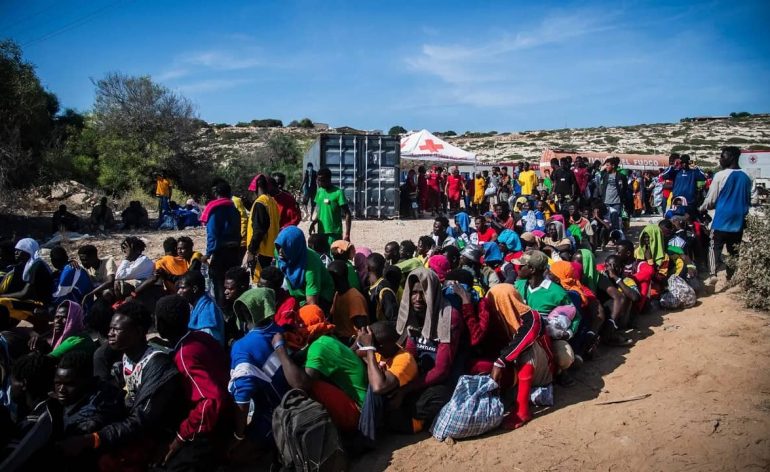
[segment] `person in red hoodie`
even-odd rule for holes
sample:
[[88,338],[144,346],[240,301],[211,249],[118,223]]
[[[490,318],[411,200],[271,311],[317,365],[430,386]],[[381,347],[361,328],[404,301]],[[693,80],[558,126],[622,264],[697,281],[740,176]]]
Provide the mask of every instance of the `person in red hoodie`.
[[165,470],[206,471],[215,469],[218,463],[217,445],[225,443],[225,432],[230,430],[232,418],[232,399],[227,389],[229,374],[227,356],[220,343],[204,331],[189,331],[190,304],[180,295],[168,295],[157,301],[155,312],[158,334],[174,345],[173,360],[181,375],[184,397],[179,400],[187,403],[187,415],[179,426],[175,437],[169,445],[164,461]]
[[286,175],[280,172],[273,172],[271,185],[272,183],[271,195],[276,201],[279,211],[279,230],[290,225],[298,225],[302,218],[299,206],[295,198],[289,193],[284,190],[284,186],[286,181]]

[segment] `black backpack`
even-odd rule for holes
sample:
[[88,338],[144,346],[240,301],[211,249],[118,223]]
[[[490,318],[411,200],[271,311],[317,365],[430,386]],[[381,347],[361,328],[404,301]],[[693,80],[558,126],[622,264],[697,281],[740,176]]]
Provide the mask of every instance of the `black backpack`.
[[287,471],[320,472],[339,472],[348,470],[348,461],[342,446],[338,431],[324,407],[319,403],[312,399],[301,389],[292,389],[286,393],[274,411],[272,419],[273,433],[283,470]]

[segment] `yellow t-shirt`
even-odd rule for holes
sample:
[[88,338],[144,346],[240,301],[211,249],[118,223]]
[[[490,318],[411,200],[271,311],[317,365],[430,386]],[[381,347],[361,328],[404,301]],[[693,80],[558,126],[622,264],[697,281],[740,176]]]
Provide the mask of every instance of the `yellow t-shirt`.
[[396,355],[385,361],[379,353],[375,353],[375,358],[381,368],[384,368],[398,379],[399,383],[399,387],[402,387],[416,378],[418,373],[418,367],[415,359],[410,353],[402,349]]
[[156,181],[156,196],[161,197],[170,197],[171,193],[171,181],[166,178],[158,178]]
[[538,180],[535,172],[531,170],[527,171],[523,171],[519,173],[518,181],[521,187],[521,195],[532,195],[534,192],[538,184]]

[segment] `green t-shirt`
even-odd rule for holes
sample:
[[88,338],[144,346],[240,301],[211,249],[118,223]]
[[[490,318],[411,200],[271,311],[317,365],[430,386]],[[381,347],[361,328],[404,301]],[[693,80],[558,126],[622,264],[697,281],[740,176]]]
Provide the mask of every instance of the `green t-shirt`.
[[332,234],[342,236],[342,212],[341,207],[348,204],[343,190],[334,186],[330,189],[318,188],[315,199],[317,207],[317,216],[319,223],[318,232],[322,234]]
[[319,297],[332,303],[334,295],[334,287],[332,278],[324,266],[318,254],[313,250],[308,248],[305,272],[305,283],[304,287],[296,288],[289,288],[289,294],[300,302],[301,305],[305,305],[306,297],[319,295]]
[[49,354],[52,357],[58,359],[62,357],[67,353],[73,351],[84,351],[92,355],[95,351],[97,347],[96,343],[87,335],[72,335],[63,340],[61,344]]
[[327,335],[323,335],[313,342],[308,349],[305,367],[314,369],[320,373],[332,383],[343,391],[360,406],[363,406],[367,391],[368,379],[364,364],[353,351],[335,338]]
[[572,304],[571,300],[567,293],[562,287],[546,278],[539,287],[534,288],[530,288],[526,279],[520,279],[515,282],[515,286],[524,299],[526,304],[544,316],[550,313],[555,307]]
[[346,261],[347,267],[347,276],[348,282],[351,288],[354,288],[360,291],[361,289],[360,278],[359,280],[358,274],[355,268],[351,262]]

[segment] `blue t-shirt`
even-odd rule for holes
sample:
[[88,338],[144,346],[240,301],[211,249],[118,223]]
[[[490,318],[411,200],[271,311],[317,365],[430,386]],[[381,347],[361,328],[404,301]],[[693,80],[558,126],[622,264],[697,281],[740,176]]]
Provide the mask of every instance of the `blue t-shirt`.
[[249,331],[245,336],[234,343],[231,350],[231,379],[229,390],[236,403],[244,404],[254,400],[256,408],[269,407],[270,412],[277,406],[285,393],[289,390],[289,386],[285,378],[281,364],[271,344],[273,336],[283,330],[273,323],[266,327]]
[[697,182],[706,180],[705,174],[699,169],[688,169],[682,168],[678,169],[671,167],[663,174],[663,178],[673,180],[673,197],[685,197],[689,206],[695,205],[695,199],[697,186]]
[[[749,176],[741,170],[727,169],[718,172],[714,179],[713,185],[724,178],[724,183],[720,186],[715,206],[715,212],[711,227],[714,230],[729,232],[738,232],[742,230],[744,226],[744,219],[748,212],[751,199],[751,194],[752,182]],[[726,179],[718,174],[728,173]]]

